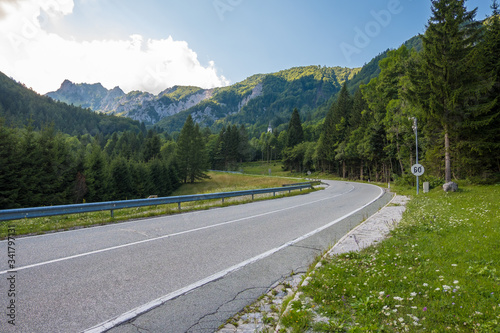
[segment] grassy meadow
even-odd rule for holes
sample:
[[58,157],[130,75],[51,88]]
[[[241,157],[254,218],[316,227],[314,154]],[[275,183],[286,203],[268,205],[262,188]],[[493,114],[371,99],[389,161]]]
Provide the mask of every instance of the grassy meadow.
[[280,320],[290,332],[500,332],[500,185],[487,186],[462,186],[458,193],[445,193],[439,188],[412,198],[400,224],[385,241],[359,252],[353,252],[322,260],[322,266],[313,272],[310,284],[298,290],[304,294],[290,306],[292,310]]

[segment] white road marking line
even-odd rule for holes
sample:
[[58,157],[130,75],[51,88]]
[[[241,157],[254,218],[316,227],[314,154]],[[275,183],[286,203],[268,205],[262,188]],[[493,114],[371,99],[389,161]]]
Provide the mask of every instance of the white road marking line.
[[[120,315],[86,330],[82,333],[101,333],[126,322],[157,307],[162,305],[168,301],[200,287],[206,284],[221,278],[228,274],[267,257],[287,247],[295,244],[324,230],[328,228],[363,209],[379,199],[384,195],[384,190],[380,188],[381,192],[378,197],[361,207],[313,231],[309,233],[284,244],[276,248],[270,250],[217,273],[171,293],[156,299]],[[353,187],[349,192],[355,188]],[[315,202],[322,201],[323,200],[319,200]]]
[[[16,271],[20,271],[50,264],[78,258],[110,251],[141,244],[186,234],[193,232],[200,231],[217,227],[235,223],[250,219],[256,218],[304,206],[331,199],[351,192],[355,189],[351,184],[352,188],[347,191],[330,197],[321,199],[298,205],[251,216],[203,227],[197,228],[175,233],[139,241],[129,243],[93,251],[83,253],[71,256],[51,260],[25,266],[17,267]],[[8,269],[4,271],[0,271],[0,275],[8,273]]]

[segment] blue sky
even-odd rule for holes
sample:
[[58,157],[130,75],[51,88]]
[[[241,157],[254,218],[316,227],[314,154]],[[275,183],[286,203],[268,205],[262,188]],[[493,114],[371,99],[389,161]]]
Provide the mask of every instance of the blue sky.
[[[360,67],[388,48],[395,48],[411,37],[423,32],[431,14],[429,0],[287,0],[185,0],[179,1],[141,0],[0,0],[0,30],[8,32],[0,37],[0,70],[42,93],[57,89],[66,77],[74,82],[102,83],[107,89],[119,85],[125,90],[146,90],[155,93],[175,84],[191,84],[206,88],[236,83],[254,74],[274,72],[292,67],[310,65]],[[490,0],[467,0],[468,9],[478,8],[478,20],[490,14]]]

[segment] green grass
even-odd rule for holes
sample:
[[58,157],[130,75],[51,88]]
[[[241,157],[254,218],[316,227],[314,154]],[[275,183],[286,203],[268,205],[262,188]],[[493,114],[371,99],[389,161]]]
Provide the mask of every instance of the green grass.
[[294,182],[288,179],[273,177],[264,177],[256,175],[238,174],[215,172],[209,172],[210,179],[209,180],[192,184],[183,184],[178,190],[173,193],[173,195],[183,195],[220,192],[236,191],[261,188],[281,187],[284,183]]
[[[41,234],[45,233],[119,222],[126,220],[144,218],[162,215],[176,214],[180,213],[176,204],[154,206],[115,210],[114,217],[107,211],[80,214],[76,214],[0,222],[0,239],[7,237],[9,227],[13,227],[17,236],[22,235]],[[283,184],[290,183],[290,179],[257,176],[210,172],[210,179],[193,184],[183,184],[173,195],[182,195],[223,192],[263,188],[279,187]],[[219,200],[208,200],[186,203],[182,203],[182,212],[207,209],[214,207],[220,207],[251,202],[251,196],[244,197],[226,198],[223,203]],[[290,194],[278,195],[274,197],[270,194],[255,195],[255,201],[309,193],[310,189],[301,191],[294,191]]]
[[[258,162],[251,162],[243,163],[240,168],[240,172],[241,171],[246,174],[250,174],[267,176],[290,177],[302,177],[305,175],[299,174],[292,174],[288,171],[283,171],[281,161],[271,161],[270,163],[264,162]],[[268,171],[271,170],[271,173]]]
[[[292,310],[282,318],[282,323],[293,332],[313,331],[318,332],[500,332],[500,185],[492,186],[463,186],[459,192],[446,194],[439,189],[414,197],[408,204],[403,219],[388,239],[359,253],[353,252],[323,260],[321,267],[313,272],[310,284],[300,289],[304,294],[292,306]],[[312,319],[316,314],[324,318],[316,324]]]

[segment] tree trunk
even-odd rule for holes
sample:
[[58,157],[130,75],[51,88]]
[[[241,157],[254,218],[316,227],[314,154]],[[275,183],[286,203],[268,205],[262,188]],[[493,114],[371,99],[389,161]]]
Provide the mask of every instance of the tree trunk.
[[448,126],[446,125],[444,131],[445,129],[445,138],[444,136],[445,144],[445,183],[451,182],[451,170],[450,151],[450,142],[449,137]]
[[360,170],[360,180],[363,181],[363,161],[361,161]]

